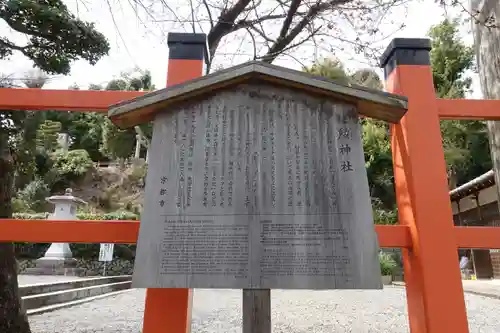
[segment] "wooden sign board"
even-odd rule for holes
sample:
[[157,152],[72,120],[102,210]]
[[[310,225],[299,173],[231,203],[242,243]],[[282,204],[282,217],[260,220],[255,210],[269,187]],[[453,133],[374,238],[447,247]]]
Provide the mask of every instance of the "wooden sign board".
[[302,92],[269,85],[241,84],[159,114],[155,117],[146,186],[145,201],[141,221],[132,287],[145,288],[322,289],[382,289],[377,245],[357,112],[353,106],[319,98]]

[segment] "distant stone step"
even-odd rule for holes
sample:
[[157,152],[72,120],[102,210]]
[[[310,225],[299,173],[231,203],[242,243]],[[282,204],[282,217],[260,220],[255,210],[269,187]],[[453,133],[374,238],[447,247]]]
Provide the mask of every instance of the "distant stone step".
[[30,309],[26,311],[27,315],[30,316],[38,315],[53,311],[78,305],[100,299],[115,296],[127,292],[131,291],[133,289],[126,289],[113,292],[92,297],[89,297],[81,299],[68,302],[51,305],[40,307],[41,308]]
[[52,283],[46,284],[27,285],[20,287],[23,305],[29,315],[37,314],[90,301],[97,298],[111,296],[119,292],[125,291],[131,288],[131,276],[118,276],[114,277],[94,278]]
[[68,276],[74,276],[76,277],[83,276],[86,270],[82,268],[70,267],[33,267],[31,268],[27,268],[24,272],[24,274],[31,275],[47,275]]
[[78,279],[66,281],[61,281],[50,283],[39,283],[33,284],[23,285],[19,287],[20,296],[23,297],[38,294],[48,293],[63,290],[74,289],[88,287],[97,285],[113,283],[115,282],[130,281],[132,276],[128,275],[123,275],[121,276],[95,277],[91,277],[84,279]]

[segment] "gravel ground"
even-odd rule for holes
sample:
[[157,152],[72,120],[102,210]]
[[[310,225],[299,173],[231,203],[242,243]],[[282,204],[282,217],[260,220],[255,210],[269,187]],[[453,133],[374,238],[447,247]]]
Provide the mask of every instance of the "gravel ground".
[[[390,287],[380,291],[272,291],[272,307],[273,333],[325,333],[329,332],[342,333],[409,333],[404,288]],[[33,333],[141,333],[145,294],[143,290],[133,290],[126,293],[65,309],[30,317],[30,321]],[[241,333],[241,292],[230,290],[196,290],[194,298],[193,323],[192,333]],[[466,299],[471,333],[500,333],[500,317],[495,315],[500,307],[500,300],[466,294]]]

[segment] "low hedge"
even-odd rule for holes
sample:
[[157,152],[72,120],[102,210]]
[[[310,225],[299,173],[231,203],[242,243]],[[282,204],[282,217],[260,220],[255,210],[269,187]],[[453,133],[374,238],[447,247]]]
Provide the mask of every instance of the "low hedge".
[[[139,220],[139,215],[130,212],[122,211],[117,212],[107,213],[101,214],[81,213],[77,213],[77,218],[81,220]],[[13,216],[16,219],[47,219],[50,213],[32,213],[34,214],[26,213],[14,213]]]
[[[19,242],[14,243],[16,255],[18,259],[36,259],[42,257],[50,245],[50,243],[36,243]],[[136,214],[128,212],[112,212],[114,213],[97,214],[81,213],[77,213],[77,218],[81,220],[139,220],[139,216]],[[89,259],[97,259],[99,255],[100,244],[69,244],[74,258]],[[133,260],[135,257],[136,244],[115,244],[114,257],[127,260]],[[47,219],[49,214],[50,213],[39,213],[33,214],[21,213],[17,213],[12,216],[17,219]]]

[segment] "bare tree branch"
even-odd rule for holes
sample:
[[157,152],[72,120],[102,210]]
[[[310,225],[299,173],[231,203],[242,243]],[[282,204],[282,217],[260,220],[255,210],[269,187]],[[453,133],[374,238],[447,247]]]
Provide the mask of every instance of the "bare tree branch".
[[195,19],[194,10],[193,1],[191,0],[189,0],[191,14],[192,26],[193,33],[196,33]]
[[319,2],[312,6],[310,8],[308,12],[296,26],[290,30],[288,34],[284,36],[279,38],[273,46],[269,49],[267,53],[262,59],[267,62],[271,62],[275,60],[279,52],[280,51],[285,49],[304,29],[314,18],[322,12],[329,9],[333,6],[351,1],[349,0],[332,0],[324,3]]
[[305,43],[311,39],[322,27],[319,27],[313,31],[306,37],[302,39],[302,40],[291,45],[287,45],[283,48],[277,49],[273,52],[269,51],[262,57],[261,58],[262,61],[270,63],[274,61],[279,54],[291,49],[295,48]]
[[[276,40],[272,39],[265,34],[264,31],[261,30],[255,26],[252,25],[248,27],[247,30],[250,29],[254,30],[256,32],[264,39],[268,42],[274,43],[275,41]],[[251,33],[249,32],[253,39],[255,40],[255,39]]]
[[202,0],[208,15],[210,23],[210,27],[212,28],[214,27],[214,23],[211,12],[210,8],[207,2],[207,0]]
[[226,34],[231,31],[235,21],[251,0],[238,0],[231,8],[226,11],[223,11],[219,17],[217,22],[208,35],[208,40],[209,50],[211,58],[213,57],[222,37]]
[[288,11],[286,18],[283,23],[278,39],[283,39],[286,35],[292,23],[293,18],[297,11],[301,3],[301,0],[292,0],[292,2]]
[[249,30],[249,28],[246,29],[249,34],[251,39],[252,39],[253,51],[253,60],[256,60],[257,58],[257,49],[256,42],[254,37]]
[[284,14],[277,14],[275,15],[266,15],[262,17],[256,19],[250,20],[241,20],[234,24],[232,29],[227,33],[232,32],[233,32],[242,28],[246,28],[249,27],[254,26],[261,23],[265,21],[278,19],[286,17],[286,15]]
[[[297,59],[290,52],[296,49],[306,50],[298,55],[302,59],[312,59],[320,56],[317,51],[331,54],[334,49],[344,52],[345,47],[357,55],[374,57],[377,51],[369,46],[381,36],[379,27],[383,22],[385,26],[388,21],[385,17],[394,7],[407,4],[410,0],[275,0],[271,2],[260,0],[191,0],[173,14],[174,9],[166,6],[166,0],[128,0],[150,3],[150,8],[141,4],[142,8],[148,8],[150,17],[155,17],[154,22],[179,24],[185,29],[193,25],[193,21],[199,24],[200,29],[207,32],[210,57],[212,62],[215,57],[217,64],[221,61],[217,54],[228,61],[244,61],[249,58],[272,62],[281,55]],[[152,9],[157,9],[163,5],[167,12],[159,11],[155,13]],[[212,67],[210,63],[206,68],[208,72]]]

